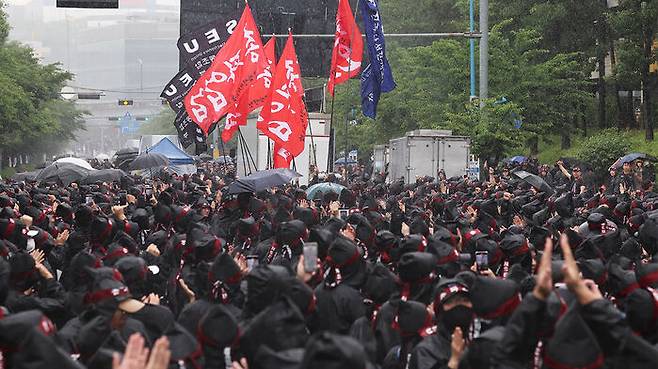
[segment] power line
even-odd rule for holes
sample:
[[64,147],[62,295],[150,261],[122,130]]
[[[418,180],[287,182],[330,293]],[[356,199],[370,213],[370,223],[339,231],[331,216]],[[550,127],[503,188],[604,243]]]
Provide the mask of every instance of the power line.
[[[391,34],[387,33],[385,36],[388,38],[399,38],[420,37],[443,38],[456,38],[460,37],[471,38],[481,38],[482,34],[479,32],[445,32],[443,33],[395,33]],[[293,34],[292,37],[295,38],[334,38],[336,34]],[[290,35],[286,34],[276,34],[274,35],[263,35],[263,37],[267,37],[286,38]],[[362,34],[362,37],[365,37],[365,34]]]

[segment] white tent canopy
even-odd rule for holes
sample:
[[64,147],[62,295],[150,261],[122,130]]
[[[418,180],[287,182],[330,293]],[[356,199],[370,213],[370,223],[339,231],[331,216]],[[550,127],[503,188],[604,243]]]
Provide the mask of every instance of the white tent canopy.
[[88,162],[83,159],[79,158],[71,157],[67,157],[56,160],[55,163],[70,163],[81,167],[90,170],[94,170]]

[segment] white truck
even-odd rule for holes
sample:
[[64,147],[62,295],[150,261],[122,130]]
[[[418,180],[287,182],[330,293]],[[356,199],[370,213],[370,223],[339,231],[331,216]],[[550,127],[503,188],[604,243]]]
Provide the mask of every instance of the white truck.
[[453,136],[452,131],[444,130],[417,130],[408,133],[402,137],[390,140],[389,144],[390,160],[388,181],[394,181],[403,177],[406,183],[413,183],[418,177],[427,176],[436,177],[439,171],[443,170],[448,178],[456,176],[463,176],[468,173],[470,154],[470,138],[466,136]]

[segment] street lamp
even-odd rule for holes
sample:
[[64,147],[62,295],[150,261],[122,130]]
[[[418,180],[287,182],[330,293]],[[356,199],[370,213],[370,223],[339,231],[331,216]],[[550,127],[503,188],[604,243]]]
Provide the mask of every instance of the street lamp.
[[356,117],[357,109],[353,106],[350,110],[348,119],[346,119],[345,126],[345,142],[344,161],[344,165],[347,166],[348,160],[349,149],[348,146],[348,129],[350,120],[354,121]]
[[138,62],[140,66],[139,70],[140,72],[140,92],[143,92],[143,61],[140,57],[138,60]]

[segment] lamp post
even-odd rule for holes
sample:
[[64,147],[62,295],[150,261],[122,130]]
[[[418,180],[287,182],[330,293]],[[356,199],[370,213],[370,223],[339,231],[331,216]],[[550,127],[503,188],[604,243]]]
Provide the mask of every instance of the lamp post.
[[352,107],[349,112],[349,117],[345,117],[347,118],[345,124],[345,144],[344,161],[344,165],[347,166],[349,153],[348,134],[348,129],[350,122],[350,121],[354,121],[356,118],[357,109],[354,107]]
[[143,61],[141,58],[137,60],[139,61],[138,62],[140,67],[139,66],[140,80],[140,92],[143,92]]
[[[476,69],[475,58],[475,39],[470,37],[469,42],[470,70],[470,95],[471,101],[476,98],[476,74],[475,67]],[[469,0],[469,32],[474,33],[475,31],[475,0]]]
[[489,0],[480,0],[480,18],[480,30],[481,34],[480,45],[480,100],[480,106],[483,107],[488,96],[488,85],[489,63],[489,47],[488,43],[489,35],[489,16],[488,12],[489,8]]

